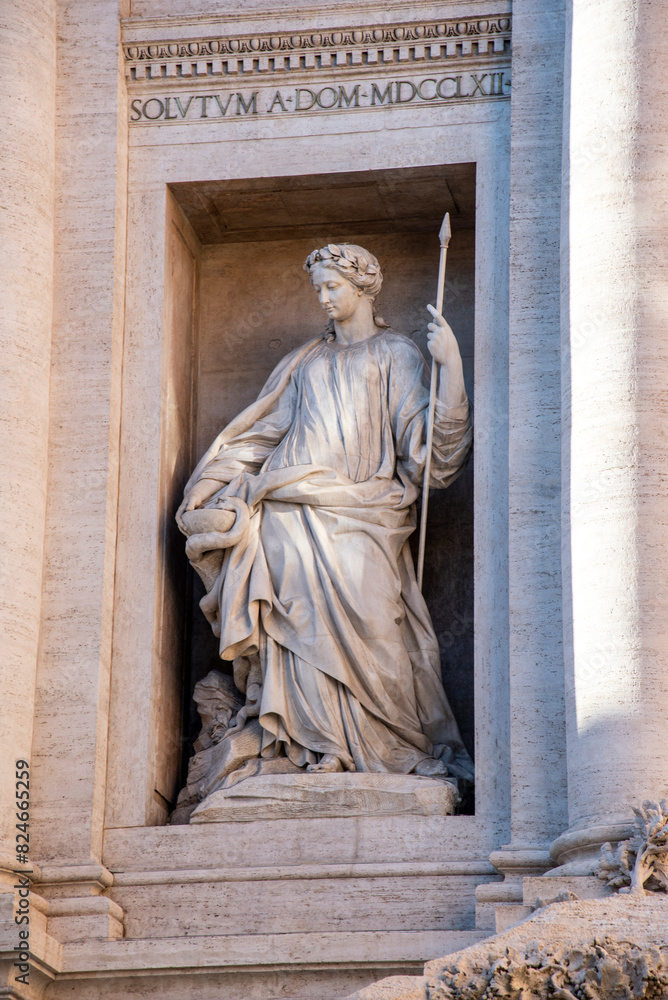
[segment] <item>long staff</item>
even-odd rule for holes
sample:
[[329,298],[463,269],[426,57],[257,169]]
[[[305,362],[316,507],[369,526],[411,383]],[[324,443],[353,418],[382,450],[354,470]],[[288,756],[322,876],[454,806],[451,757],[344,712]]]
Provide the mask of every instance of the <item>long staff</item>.
[[[423,485],[417,571],[417,580],[418,586],[422,591],[425,551],[426,531],[429,495],[429,484],[431,473],[431,467],[437,381],[437,361],[432,357],[429,404],[428,409],[426,443],[426,452]],[[437,312],[441,315],[443,305],[447,251],[451,236],[449,213],[446,213],[439,233],[440,249],[440,255],[436,307]]]

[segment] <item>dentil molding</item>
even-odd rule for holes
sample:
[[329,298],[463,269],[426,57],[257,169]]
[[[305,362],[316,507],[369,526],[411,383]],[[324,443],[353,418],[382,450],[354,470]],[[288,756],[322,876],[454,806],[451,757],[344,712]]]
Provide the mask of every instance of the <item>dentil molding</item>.
[[174,80],[227,76],[271,76],[277,73],[331,71],[336,68],[377,71],[380,66],[428,63],[434,60],[466,60],[509,55],[511,35],[511,16],[505,14],[482,18],[457,18],[352,28],[329,29],[325,31],[273,33],[191,38],[161,41],[131,41],[123,44],[128,81]]

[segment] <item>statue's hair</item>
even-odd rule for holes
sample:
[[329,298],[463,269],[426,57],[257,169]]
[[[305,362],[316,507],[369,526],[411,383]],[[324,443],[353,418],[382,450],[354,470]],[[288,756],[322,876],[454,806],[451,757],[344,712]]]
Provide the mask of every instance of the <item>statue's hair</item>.
[[[362,289],[371,300],[375,300],[381,289],[383,278],[379,263],[375,256],[367,250],[355,244],[331,244],[311,252],[304,263],[304,269],[312,280],[312,272],[317,265],[322,264],[339,272],[356,287]],[[380,328],[386,328],[387,324],[381,318],[376,316],[374,310],[374,321]]]

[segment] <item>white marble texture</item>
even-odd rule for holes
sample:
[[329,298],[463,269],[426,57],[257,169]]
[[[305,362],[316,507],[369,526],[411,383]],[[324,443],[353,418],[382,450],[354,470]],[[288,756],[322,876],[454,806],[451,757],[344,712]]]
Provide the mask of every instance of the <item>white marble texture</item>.
[[334,774],[291,774],[250,777],[230,787],[214,792],[195,809],[190,820],[194,824],[208,822],[252,822],[258,820],[340,817],[363,815],[448,815],[453,813],[458,797],[455,785],[440,779],[408,775],[355,772]]
[[[222,430],[190,476],[176,519],[187,538],[186,551],[208,592],[199,605],[220,641],[220,657],[234,661],[234,680],[247,702],[219,748],[259,720],[262,758],[284,758],[310,772],[359,771],[473,776],[473,771],[442,685],[438,644],[425,601],[417,585],[407,539],[415,524],[411,513],[424,475],[436,489],[448,486],[464,467],[473,441],[459,345],[449,324],[432,308],[428,345],[438,371],[438,392],[430,405],[425,360],[409,338],[388,328],[375,314],[375,300],[383,282],[379,262],[368,250],[351,243],[330,244],[309,254],[305,267],[331,326],[280,361],[256,401]],[[235,523],[227,532],[193,524],[193,518],[211,517],[218,509],[237,512]],[[461,757],[464,770],[456,770],[455,757]]]

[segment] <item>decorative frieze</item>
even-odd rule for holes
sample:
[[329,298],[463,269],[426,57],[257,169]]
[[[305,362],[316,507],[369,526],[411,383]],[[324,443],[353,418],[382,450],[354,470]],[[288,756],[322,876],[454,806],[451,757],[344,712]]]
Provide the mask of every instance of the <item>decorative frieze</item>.
[[344,29],[322,32],[223,37],[151,42],[132,42],[124,44],[128,82],[166,80],[175,82],[229,76],[270,76],[274,74],[354,69],[375,71],[379,68],[447,60],[487,59],[510,54],[511,18],[507,15],[483,19],[451,20],[373,27],[366,29]]

